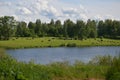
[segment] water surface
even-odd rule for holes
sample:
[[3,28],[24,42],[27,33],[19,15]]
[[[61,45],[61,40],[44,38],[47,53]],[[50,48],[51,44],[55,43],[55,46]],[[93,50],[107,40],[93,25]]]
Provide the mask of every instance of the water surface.
[[7,50],[7,53],[18,60],[19,61],[21,61],[28,62],[32,60],[36,63],[43,64],[47,64],[55,62],[60,62],[67,61],[71,63],[73,63],[77,60],[85,62],[87,62],[96,56],[101,55],[101,56],[104,55],[108,55],[115,56],[119,54],[120,52],[120,47],[116,47],[110,46],[112,47],[78,47],[80,48],[74,47],[70,48],[66,47],[50,48],[38,48],[22,49],[17,49]]

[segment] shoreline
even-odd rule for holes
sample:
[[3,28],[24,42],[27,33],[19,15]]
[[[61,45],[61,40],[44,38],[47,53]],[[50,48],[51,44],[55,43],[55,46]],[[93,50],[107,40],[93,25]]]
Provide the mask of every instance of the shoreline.
[[104,46],[100,45],[101,46],[81,46],[69,47],[64,46],[60,47],[62,46],[49,47],[48,46],[44,47],[24,47],[20,48],[22,47],[18,48],[10,48],[0,47],[1,48],[9,50],[12,49],[28,49],[41,48],[64,48],[62,47],[67,48],[78,48],[91,47],[120,47],[120,45],[109,45],[105,46],[104,44]]

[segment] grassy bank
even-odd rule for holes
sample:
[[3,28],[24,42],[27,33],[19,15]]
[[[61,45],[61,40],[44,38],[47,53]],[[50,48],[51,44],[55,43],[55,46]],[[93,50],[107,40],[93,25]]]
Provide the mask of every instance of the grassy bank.
[[29,38],[17,38],[19,39],[13,38],[7,41],[0,41],[0,47],[3,48],[8,48],[6,49],[10,48],[14,48],[12,49],[17,48],[27,48],[42,47],[64,47],[62,46],[69,47],[74,47],[89,46],[120,46],[120,40],[106,39],[98,39],[100,38],[95,39],[79,40],[72,40],[68,39],[70,40],[66,39],[68,40],[63,39],[48,37],[45,37],[41,38],[33,38],[35,39]]

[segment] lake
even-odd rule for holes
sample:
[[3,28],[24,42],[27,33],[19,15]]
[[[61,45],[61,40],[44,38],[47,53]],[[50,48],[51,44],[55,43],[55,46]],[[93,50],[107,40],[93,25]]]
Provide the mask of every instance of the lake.
[[76,47],[66,47],[50,48],[38,48],[22,49],[13,49],[5,51],[9,54],[9,55],[13,57],[19,61],[21,61],[28,62],[32,60],[36,63],[43,64],[47,64],[55,62],[60,62],[67,61],[71,63],[74,63],[76,60],[85,62],[85,63],[90,61],[90,60],[96,56],[101,55],[101,56],[106,55],[116,56],[117,55],[120,53],[120,46],[114,47],[116,46],[113,46],[109,47],[78,47],[80,48]]

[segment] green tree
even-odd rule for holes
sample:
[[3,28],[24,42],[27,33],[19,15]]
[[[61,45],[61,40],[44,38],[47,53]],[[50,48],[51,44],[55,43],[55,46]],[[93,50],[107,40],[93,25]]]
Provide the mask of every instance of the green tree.
[[87,37],[90,38],[96,38],[97,36],[97,29],[96,22],[94,20],[90,20],[90,18],[87,22],[86,27],[87,33]]
[[79,39],[81,39],[81,40],[87,37],[86,27],[85,26],[85,22],[84,22],[81,20],[77,20],[75,32]]
[[41,29],[42,23],[41,25],[41,21],[42,20],[38,19],[36,20],[35,33],[35,34],[40,37],[42,36]]
[[57,32],[55,27],[55,23],[53,19],[51,19],[50,23],[48,25],[49,30],[48,31],[48,35],[51,36],[56,36]]
[[15,24],[16,20],[15,22],[14,17],[8,16],[3,16],[5,17],[0,17],[0,40],[9,40],[12,35],[13,35]]
[[31,38],[32,37],[35,36],[35,23],[31,22],[29,22],[28,26],[30,33]]
[[17,25],[16,36],[19,37],[30,37],[31,35],[29,29],[27,27],[27,23],[25,22],[19,22],[18,27]]
[[64,32],[65,36],[67,36],[71,38],[75,37],[74,36],[74,28],[75,24],[69,19],[65,21],[64,24]]
[[43,36],[47,36],[48,35],[49,27],[48,29],[48,24],[46,23],[42,23],[42,32]]
[[102,20],[98,22],[98,29],[97,32],[98,30],[98,35],[99,37],[104,36],[105,31],[104,22]]
[[63,30],[62,25],[60,20],[57,20],[55,23],[56,35],[57,36],[62,36]]

